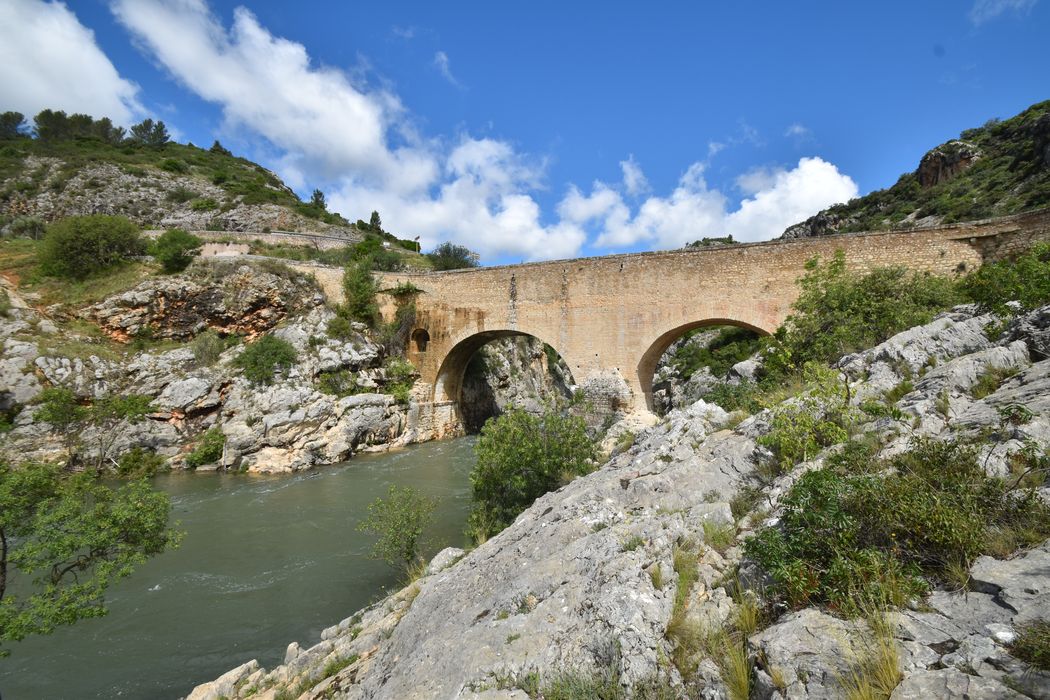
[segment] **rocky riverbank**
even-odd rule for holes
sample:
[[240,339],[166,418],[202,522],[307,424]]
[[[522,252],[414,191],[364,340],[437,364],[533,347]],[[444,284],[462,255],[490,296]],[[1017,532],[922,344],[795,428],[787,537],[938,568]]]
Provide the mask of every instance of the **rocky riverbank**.
[[[671,413],[594,472],[540,498],[507,529],[470,552],[446,549],[431,562],[426,575],[397,593],[327,629],[305,649],[292,643],[281,666],[267,671],[252,660],[190,693],[192,700],[227,698],[536,698],[551,681],[576,682],[579,689],[603,682],[609,697],[738,697],[725,658],[698,649],[681,658],[682,629],[715,630],[740,621],[763,595],[763,573],[744,557],[741,543],[760,526],[778,522],[784,497],[803,474],[821,467],[842,445],[826,449],[781,475],[769,476],[770,451],[759,442],[771,429],[776,406],[747,417],[701,401]],[[1050,542],[1004,559],[982,556],[971,565],[964,590],[938,590],[885,617],[884,638],[861,619],[840,619],[817,607],[780,611],[760,625],[750,625],[742,650],[754,698],[838,698],[883,638],[900,680],[891,698],[1048,698],[1050,674],[1033,669],[1010,653],[1019,628],[1050,612]],[[963,306],[867,351],[842,358],[838,365],[855,408],[878,395],[887,408],[877,418],[867,413],[857,435],[875,443],[883,456],[901,452],[918,437],[973,440],[978,434],[981,463],[991,475],[1010,474],[1011,458],[1027,448],[1047,453],[1050,434],[1050,306],[1008,321]],[[686,563],[696,577],[682,584]],[[1045,481],[1039,497],[1050,498]]]
[[[0,338],[4,351],[0,364],[0,409],[14,414],[11,429],[3,435],[0,453],[13,461],[65,459],[63,436],[50,425],[35,419],[33,402],[46,387],[65,387],[86,403],[109,394],[138,394],[151,397],[153,410],[145,420],[117,425],[113,456],[136,446],[157,453],[173,468],[181,468],[206,431],[218,428],[226,442],[220,458],[198,469],[236,469],[261,472],[287,472],[342,461],[358,450],[384,448],[433,437],[413,402],[401,403],[383,390],[391,382],[381,349],[362,325],[355,326],[351,339],[329,339],[326,328],[334,313],[326,307],[320,291],[309,278],[276,264],[201,263],[184,274],[150,279],[84,310],[51,309],[50,316],[59,322],[80,314],[96,321],[101,330],[115,340],[132,344],[121,354],[102,338],[65,332],[10,290],[15,306],[0,322]],[[249,382],[235,363],[250,340],[268,332],[292,345],[297,359],[265,386]],[[206,331],[244,340],[235,344],[221,343],[207,359],[193,340]],[[88,426],[80,438],[87,457],[95,443],[94,427]],[[154,350],[131,350],[135,341],[163,346]]]

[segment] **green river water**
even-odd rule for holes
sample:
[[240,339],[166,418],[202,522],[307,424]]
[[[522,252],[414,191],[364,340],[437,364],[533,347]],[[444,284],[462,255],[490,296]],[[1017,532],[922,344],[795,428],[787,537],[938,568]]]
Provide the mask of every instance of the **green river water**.
[[418,445],[390,453],[358,456],[349,462],[298,475],[265,477],[239,474],[173,474],[156,478],[156,487],[172,495],[173,517],[186,534],[180,548],[151,559],[110,591],[110,615],[11,645],[12,656],[0,660],[0,690],[3,700],[106,698],[179,698],[195,687],[254,657],[268,669],[282,661],[286,645],[294,640],[306,647],[318,642],[321,630],[344,619],[398,584],[398,572],[367,557],[373,537],[355,531],[369,503],[386,492],[391,484],[410,485],[435,498],[438,503],[429,536],[428,556],[445,546],[461,546],[470,493],[469,474],[474,462],[473,437]]

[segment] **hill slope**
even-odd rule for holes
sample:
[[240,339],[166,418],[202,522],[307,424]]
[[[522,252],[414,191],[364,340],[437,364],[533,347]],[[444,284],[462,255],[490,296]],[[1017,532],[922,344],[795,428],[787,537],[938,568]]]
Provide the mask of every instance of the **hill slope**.
[[323,232],[359,239],[361,234],[345,218],[303,201],[272,172],[246,159],[234,156],[220,146],[207,150],[195,146],[169,142],[158,148],[125,141],[115,144],[91,136],[47,140],[22,136],[0,139],[0,228],[19,216],[33,216],[47,222],[70,215],[100,213],[126,216],[145,228],[181,227],[192,230],[245,231],[281,230]]
[[824,210],[807,220],[787,228],[781,238],[795,238],[858,231],[919,227],[1006,215],[1050,206],[1050,101],[1044,101],[1005,121],[993,120],[981,127],[964,131],[959,138],[940,145],[924,155],[916,171],[902,175],[893,186]]

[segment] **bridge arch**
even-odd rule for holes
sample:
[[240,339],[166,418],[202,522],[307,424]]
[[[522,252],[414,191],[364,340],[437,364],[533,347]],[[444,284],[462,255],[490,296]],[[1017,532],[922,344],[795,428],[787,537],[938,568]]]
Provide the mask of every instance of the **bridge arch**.
[[438,402],[459,402],[461,395],[464,377],[468,364],[477,351],[493,340],[511,337],[532,337],[552,347],[569,367],[572,366],[568,357],[558,349],[558,347],[539,335],[522,330],[505,328],[475,332],[457,340],[443,358],[439,367],[433,389],[433,401]]
[[656,369],[660,359],[663,355],[674,342],[690,331],[700,328],[726,326],[732,326],[749,330],[759,335],[770,335],[777,329],[765,327],[755,323],[733,318],[708,318],[683,324],[663,332],[649,343],[637,366],[637,378],[648,410],[653,411],[653,381]]

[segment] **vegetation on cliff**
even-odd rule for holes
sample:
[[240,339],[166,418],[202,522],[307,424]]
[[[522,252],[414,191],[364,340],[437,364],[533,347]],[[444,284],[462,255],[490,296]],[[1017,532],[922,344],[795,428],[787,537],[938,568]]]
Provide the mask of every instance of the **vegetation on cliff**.
[[929,222],[952,223],[1017,213],[1050,206],[1050,100],[1033,105],[1014,117],[1001,121],[994,118],[983,126],[963,131],[959,138],[941,145],[926,154],[916,171],[902,175],[893,186],[827,209],[804,222],[788,228],[785,237],[913,227],[918,221],[933,217]]

